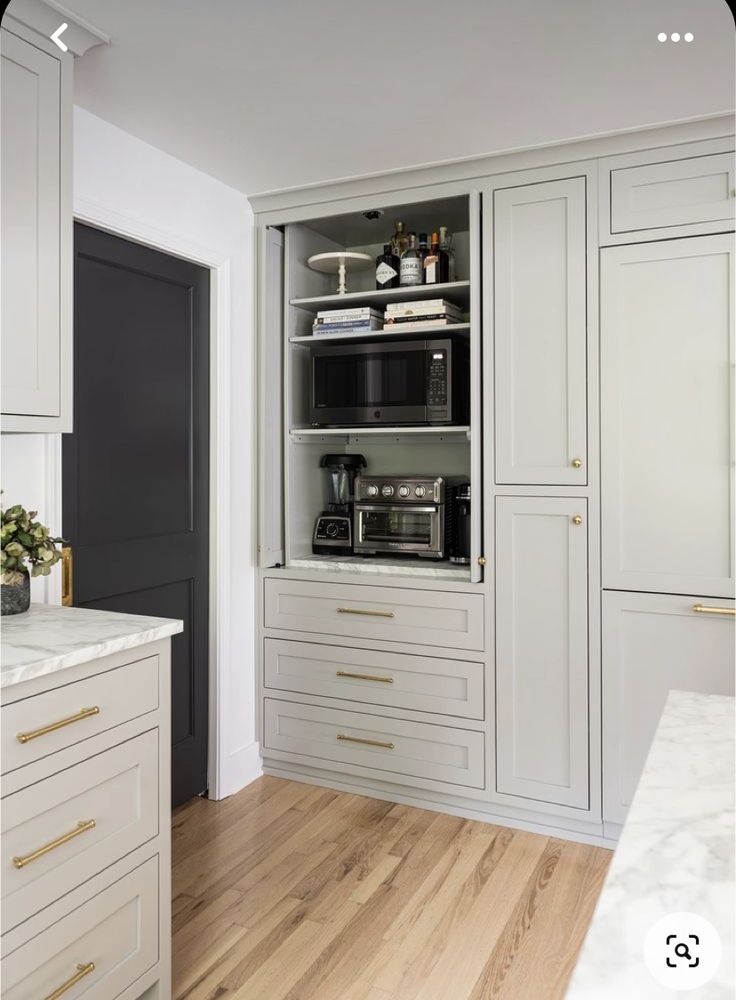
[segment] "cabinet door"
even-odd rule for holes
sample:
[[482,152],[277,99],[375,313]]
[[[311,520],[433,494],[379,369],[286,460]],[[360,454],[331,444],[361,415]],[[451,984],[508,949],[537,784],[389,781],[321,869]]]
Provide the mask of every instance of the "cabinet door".
[[601,254],[602,531],[603,581],[604,588],[728,597],[734,593],[733,522],[733,365],[734,359],[733,236],[719,235],[605,249]]
[[589,806],[587,531],[586,500],[570,498],[498,497],[496,501],[496,686],[497,792],[585,809]]
[[0,239],[2,246],[0,323],[2,330],[2,411],[9,414],[57,417],[61,414],[60,193],[60,124],[61,68],[58,60],[5,29],[0,34],[1,73],[0,82],[0,120],[3,126],[0,159]]
[[[669,691],[675,689],[711,694],[734,695],[734,617],[726,614],[693,611],[696,605],[709,605],[705,598],[613,592],[603,594],[603,815],[606,822],[623,823],[630,805]],[[734,608],[733,601],[720,601],[718,607]]]
[[586,358],[586,178],[578,177],[494,191],[494,293],[496,466],[496,481],[500,484],[565,484],[584,485],[587,481]]

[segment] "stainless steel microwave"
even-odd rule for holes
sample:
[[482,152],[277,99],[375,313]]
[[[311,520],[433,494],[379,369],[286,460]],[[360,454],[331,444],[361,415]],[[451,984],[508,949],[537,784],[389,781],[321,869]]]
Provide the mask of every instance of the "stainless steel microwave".
[[468,349],[465,343],[447,338],[383,343],[353,343],[313,347],[312,354],[310,422],[314,427],[376,425],[447,425],[468,423],[469,413],[469,364]]

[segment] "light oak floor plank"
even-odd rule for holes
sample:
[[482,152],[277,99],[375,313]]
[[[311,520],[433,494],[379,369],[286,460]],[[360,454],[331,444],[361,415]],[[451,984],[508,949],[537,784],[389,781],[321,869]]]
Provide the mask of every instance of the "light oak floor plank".
[[172,822],[174,889],[173,956],[174,1000],[562,1000],[612,856],[611,851],[267,776],[222,803],[197,798],[176,810]]

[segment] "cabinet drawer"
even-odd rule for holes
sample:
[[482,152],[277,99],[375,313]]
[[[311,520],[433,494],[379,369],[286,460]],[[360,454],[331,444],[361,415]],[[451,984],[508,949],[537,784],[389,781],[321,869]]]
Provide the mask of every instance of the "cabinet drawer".
[[612,234],[716,222],[733,225],[734,203],[734,153],[718,153],[668,161],[615,168],[610,171],[611,225]]
[[3,1000],[35,1000],[55,994],[74,977],[89,969],[69,991],[68,995],[76,1000],[84,996],[88,1000],[112,1000],[158,961],[158,856],[151,859],[80,906],[5,957],[2,962]]
[[269,638],[265,640],[264,679],[266,687],[276,689],[424,712],[478,719],[484,718],[484,668],[483,663],[343,647],[325,644]]
[[6,773],[158,708],[158,656],[152,656],[2,707],[2,772]]
[[313,583],[295,580],[270,579],[265,580],[265,627],[435,646],[483,650],[483,595],[452,593],[372,586]]
[[[4,798],[2,804],[2,923],[5,932],[158,834],[158,730],[153,730]],[[38,857],[32,856],[41,849],[53,844],[52,848]]]
[[296,757],[304,763],[418,787],[452,791],[455,785],[479,789],[484,787],[484,735],[479,732],[380,717],[354,712],[266,699],[264,705],[264,748],[282,756]]

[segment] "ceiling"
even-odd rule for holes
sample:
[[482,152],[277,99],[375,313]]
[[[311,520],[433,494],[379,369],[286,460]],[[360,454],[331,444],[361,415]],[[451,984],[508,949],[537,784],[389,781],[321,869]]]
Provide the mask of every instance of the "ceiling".
[[[728,111],[734,106],[734,24],[726,0],[402,0],[65,0],[63,4],[113,37],[111,46],[92,48],[76,65],[75,101],[84,108],[248,194]],[[694,32],[694,42],[657,42],[659,32]]]

